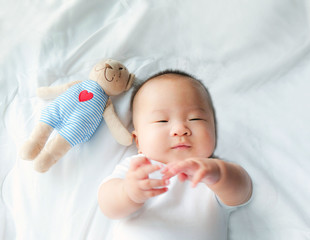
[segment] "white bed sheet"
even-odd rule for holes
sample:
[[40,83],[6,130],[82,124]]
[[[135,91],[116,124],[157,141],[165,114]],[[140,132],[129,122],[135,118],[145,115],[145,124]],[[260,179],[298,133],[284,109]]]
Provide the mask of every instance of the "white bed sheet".
[[[50,239],[69,240],[91,240],[106,239],[111,227],[111,221],[101,214],[97,204],[97,189],[100,183],[123,157],[135,153],[135,147],[122,147],[114,141],[104,122],[90,141],[73,149],[45,174],[35,173],[30,162],[22,161],[17,155],[18,150],[31,131],[39,117],[41,108],[48,103],[35,97],[35,89],[40,86],[54,85],[86,79],[93,64],[102,59],[109,58],[120,60],[141,80],[158,71],[168,68],[177,68],[193,74],[202,80],[209,88],[213,98],[218,120],[218,141],[216,154],[223,158],[241,164],[251,175],[254,185],[254,197],[250,205],[232,214],[229,229],[229,240],[273,240],[310,239],[309,175],[310,165],[310,127],[309,91],[310,87],[310,5],[308,0],[267,0],[247,1],[239,0],[227,1],[221,0],[171,1],[106,0],[34,1],[3,2],[0,12],[0,99],[1,127],[0,144],[1,157],[0,178],[1,187],[0,216],[0,239],[46,240]],[[130,91],[113,99],[116,110],[126,126],[131,129],[129,105]]]

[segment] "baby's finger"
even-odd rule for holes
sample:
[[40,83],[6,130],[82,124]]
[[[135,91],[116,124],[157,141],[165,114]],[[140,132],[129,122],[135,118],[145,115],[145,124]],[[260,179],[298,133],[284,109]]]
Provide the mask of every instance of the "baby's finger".
[[170,165],[170,164],[165,167],[169,170],[164,173],[165,178],[168,178],[183,172],[191,171],[196,168],[197,168],[197,163],[192,161],[179,161],[181,162],[177,162]]
[[167,187],[163,187],[163,188],[154,189],[147,191],[144,192],[146,196],[147,197],[149,198],[157,196],[164,193],[168,191],[168,188]]
[[187,180],[188,178],[188,176],[184,173],[179,173],[178,176],[179,181],[183,182]]
[[136,174],[135,172],[137,178],[139,179],[143,179],[148,178],[148,175],[153,172],[158,171],[160,168],[161,170],[161,165],[157,165],[157,164],[155,165],[150,164],[142,166],[136,171]]
[[175,174],[172,172],[168,170],[164,171],[166,172],[160,172],[164,175],[162,175],[162,179],[165,179],[166,180],[171,178],[176,175],[177,174]]
[[134,158],[131,160],[129,170],[134,171],[140,167],[141,166],[147,164],[151,164],[151,163],[147,158],[142,156],[143,157],[138,157]]
[[199,167],[199,163],[196,162],[196,161],[189,159],[185,161],[180,161],[176,166],[175,164],[174,171],[178,173],[188,171],[194,171],[198,169]]
[[147,179],[139,181],[139,185],[140,189],[145,190],[150,190],[155,188],[159,188],[167,186],[170,183],[169,180],[155,179]]
[[194,175],[192,179],[192,187],[195,188],[200,181],[206,176],[206,171],[205,169],[201,169],[197,171]]
[[161,170],[161,174],[164,176],[161,178],[165,179],[169,179],[174,176],[178,174],[175,171],[174,166],[178,163],[174,162],[173,162],[168,164]]

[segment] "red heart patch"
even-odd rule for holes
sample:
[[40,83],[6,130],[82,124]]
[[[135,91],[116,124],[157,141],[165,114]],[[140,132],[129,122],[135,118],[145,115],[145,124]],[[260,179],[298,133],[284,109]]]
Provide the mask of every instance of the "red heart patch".
[[86,91],[88,90],[82,90],[84,91],[80,92],[79,97],[79,101],[82,102],[87,101],[93,98],[93,93]]

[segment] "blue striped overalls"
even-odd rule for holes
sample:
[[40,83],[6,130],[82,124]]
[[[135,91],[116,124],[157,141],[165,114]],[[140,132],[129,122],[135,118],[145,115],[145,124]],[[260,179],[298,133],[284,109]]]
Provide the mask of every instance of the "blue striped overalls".
[[56,129],[61,136],[62,136],[73,146],[80,143],[88,141],[94,133],[102,120],[105,107],[109,97],[108,96],[97,82],[91,80],[87,80],[75,85],[74,85],[48,105],[42,112],[40,120]]

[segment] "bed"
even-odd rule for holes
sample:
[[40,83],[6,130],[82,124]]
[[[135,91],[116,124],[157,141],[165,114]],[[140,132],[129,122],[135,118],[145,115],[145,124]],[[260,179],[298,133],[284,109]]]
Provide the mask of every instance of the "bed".
[[[215,155],[242,165],[252,177],[254,188],[252,203],[233,213],[229,225],[229,240],[269,240],[310,239],[309,175],[310,167],[310,110],[309,106],[310,72],[310,3],[306,0],[215,1],[209,0],[183,1],[101,0],[45,1],[22,1],[5,3],[1,8],[0,105],[1,119],[0,149],[1,153],[0,180],[1,191],[0,206],[0,240],[50,240],[90,240],[107,239],[113,222],[101,213],[97,203],[97,190],[100,183],[123,158],[136,152],[135,146],[123,147],[114,140],[103,121],[91,140],[74,148],[45,174],[34,172],[32,162],[20,160],[17,152],[39,119],[41,108],[49,102],[36,97],[35,91],[37,87],[58,85],[75,80],[85,80],[92,66],[102,59],[110,58],[122,61],[135,76],[138,82],[157,72],[166,69],[179,69],[190,73],[202,80],[209,89],[215,105],[218,127],[218,140]],[[129,106],[131,90],[113,99],[116,111],[125,126],[132,131]]]

